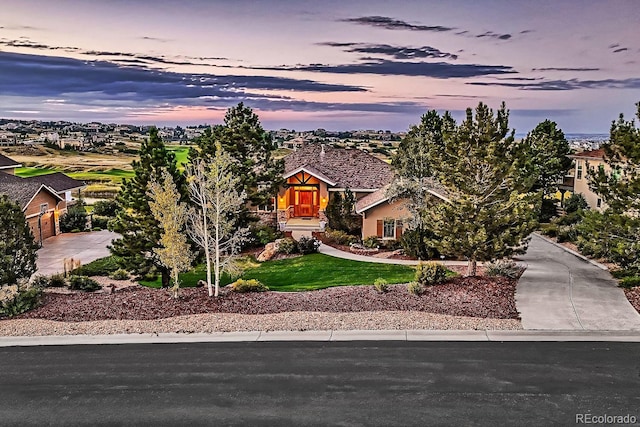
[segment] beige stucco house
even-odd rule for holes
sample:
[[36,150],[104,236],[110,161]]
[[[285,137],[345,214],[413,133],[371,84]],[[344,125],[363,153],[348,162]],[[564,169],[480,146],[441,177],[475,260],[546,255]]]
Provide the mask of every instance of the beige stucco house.
[[582,194],[586,200],[589,208],[600,211],[604,210],[606,206],[601,197],[590,189],[588,175],[588,171],[593,171],[600,167],[604,168],[605,172],[610,172],[611,168],[604,161],[604,149],[597,149],[595,150],[585,151],[568,156],[573,159],[575,163],[573,181],[573,193],[578,194]]
[[374,235],[384,239],[397,239],[401,236],[404,220],[410,215],[401,201],[391,204],[385,194],[385,189],[393,178],[393,171],[389,164],[360,150],[352,149],[336,148],[322,144],[310,143],[285,157],[284,185],[280,189],[276,197],[277,217],[281,229],[287,231],[303,230],[322,231],[327,221],[325,211],[330,199],[337,193],[344,193],[348,188],[356,197],[356,213],[363,217],[362,238]]

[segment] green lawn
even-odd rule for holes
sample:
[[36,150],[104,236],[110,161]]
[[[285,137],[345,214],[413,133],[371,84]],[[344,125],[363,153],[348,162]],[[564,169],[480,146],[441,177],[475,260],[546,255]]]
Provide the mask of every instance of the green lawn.
[[[370,285],[379,277],[383,278],[389,283],[404,283],[413,280],[415,269],[410,266],[360,262],[336,258],[320,254],[311,254],[306,256],[274,261],[268,261],[258,265],[250,262],[241,278],[246,279],[257,279],[274,291],[302,291],[322,289],[335,286],[354,285]],[[204,280],[206,270],[204,266],[199,266],[193,270],[179,276],[183,287],[195,286],[200,279]],[[142,285],[153,287],[160,287],[160,279],[152,282],[141,281]],[[231,282],[230,277],[224,277],[222,281],[223,286]]]
[[57,170],[43,167],[22,167],[16,169],[15,172],[16,175],[24,178],[43,175],[50,174],[58,171]]
[[[129,171],[118,169],[112,169],[104,171],[95,171],[65,172],[68,176],[81,181],[109,181],[115,183],[120,183],[123,178],[130,178],[134,176],[133,171]],[[59,170],[51,168],[41,167],[24,167],[16,169],[16,175],[24,178],[28,177],[39,176],[58,172]]]
[[166,147],[168,151],[175,153],[177,166],[182,169],[183,165],[188,164],[188,155],[190,147],[181,145],[179,146],[171,145]]

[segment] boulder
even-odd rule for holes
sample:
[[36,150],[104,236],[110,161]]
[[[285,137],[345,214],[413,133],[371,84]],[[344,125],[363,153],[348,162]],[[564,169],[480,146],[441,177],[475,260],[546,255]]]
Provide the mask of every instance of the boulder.
[[271,242],[266,245],[264,250],[258,255],[257,260],[258,262],[262,262],[267,261],[273,258],[278,252],[278,243],[276,242]]

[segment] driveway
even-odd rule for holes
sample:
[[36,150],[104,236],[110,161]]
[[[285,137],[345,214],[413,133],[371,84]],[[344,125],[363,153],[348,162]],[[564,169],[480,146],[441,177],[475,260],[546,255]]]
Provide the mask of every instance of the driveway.
[[110,253],[106,246],[110,245],[112,240],[118,238],[118,234],[106,230],[95,232],[69,233],[59,235],[46,239],[43,244],[43,247],[38,250],[37,274],[51,275],[55,273],[64,271],[64,267],[63,262],[64,258],[69,258],[80,259],[82,264],[86,264],[96,259],[108,256]]
[[537,235],[533,235],[526,255],[521,257],[528,265],[518,284],[516,292],[516,304],[521,316],[524,329],[568,330],[640,330],[640,316],[627,300],[623,292],[609,273],[565,251]]

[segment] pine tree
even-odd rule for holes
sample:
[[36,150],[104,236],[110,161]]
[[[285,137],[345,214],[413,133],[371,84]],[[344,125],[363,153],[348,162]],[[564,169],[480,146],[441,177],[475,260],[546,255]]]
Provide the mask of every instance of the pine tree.
[[[269,133],[263,129],[258,116],[249,108],[240,103],[229,109],[224,117],[224,124],[215,126],[208,131],[196,142],[197,148],[191,151],[190,156],[192,161],[198,157],[208,162],[212,162],[216,151],[216,143],[220,142],[222,147],[234,160],[231,172],[240,179],[239,189],[246,192],[248,201],[253,207],[268,204],[282,182],[283,161],[272,158],[273,151],[277,148]],[[240,226],[244,227],[256,219],[250,213],[248,207],[244,207],[238,217]]]
[[162,265],[154,251],[159,245],[162,230],[152,213],[149,204],[150,199],[147,193],[149,183],[160,178],[163,170],[167,171],[172,178],[184,200],[185,190],[184,178],[177,169],[175,155],[167,150],[155,127],[151,127],[148,139],[142,142],[139,152],[140,159],[132,162],[134,177],[130,179],[124,179],[117,200],[120,208],[116,217],[111,226],[111,230],[123,235],[120,239],[114,240],[111,249],[112,254],[119,257],[123,267],[141,276],[150,273],[154,267],[161,271],[163,288],[168,286],[170,277],[169,270]]
[[23,212],[17,204],[9,200],[7,196],[3,195],[0,198],[0,287],[8,285],[15,285],[19,279],[28,279],[36,270],[37,249],[38,248],[31,230],[27,223]]
[[443,147],[436,151],[432,165],[437,181],[444,187],[448,201],[437,204],[434,208],[424,210],[429,225],[437,238],[430,242],[443,254],[461,256],[468,259],[467,275],[475,275],[477,261],[485,261],[506,257],[524,249],[529,235],[536,228],[535,208],[540,199],[538,195],[530,191],[533,184],[532,178],[523,173],[523,166],[526,162],[526,146],[515,141],[514,132],[509,130],[508,111],[503,103],[496,115],[481,102],[475,110],[467,109],[466,119],[450,134],[443,138]]
[[530,160],[531,172],[537,179],[534,188],[542,190],[543,196],[547,196],[556,192],[558,188],[558,183],[566,174],[571,167],[572,162],[568,155],[572,152],[563,132],[554,121],[545,120],[537,125],[535,129],[528,134],[524,143],[530,151],[527,155]]

